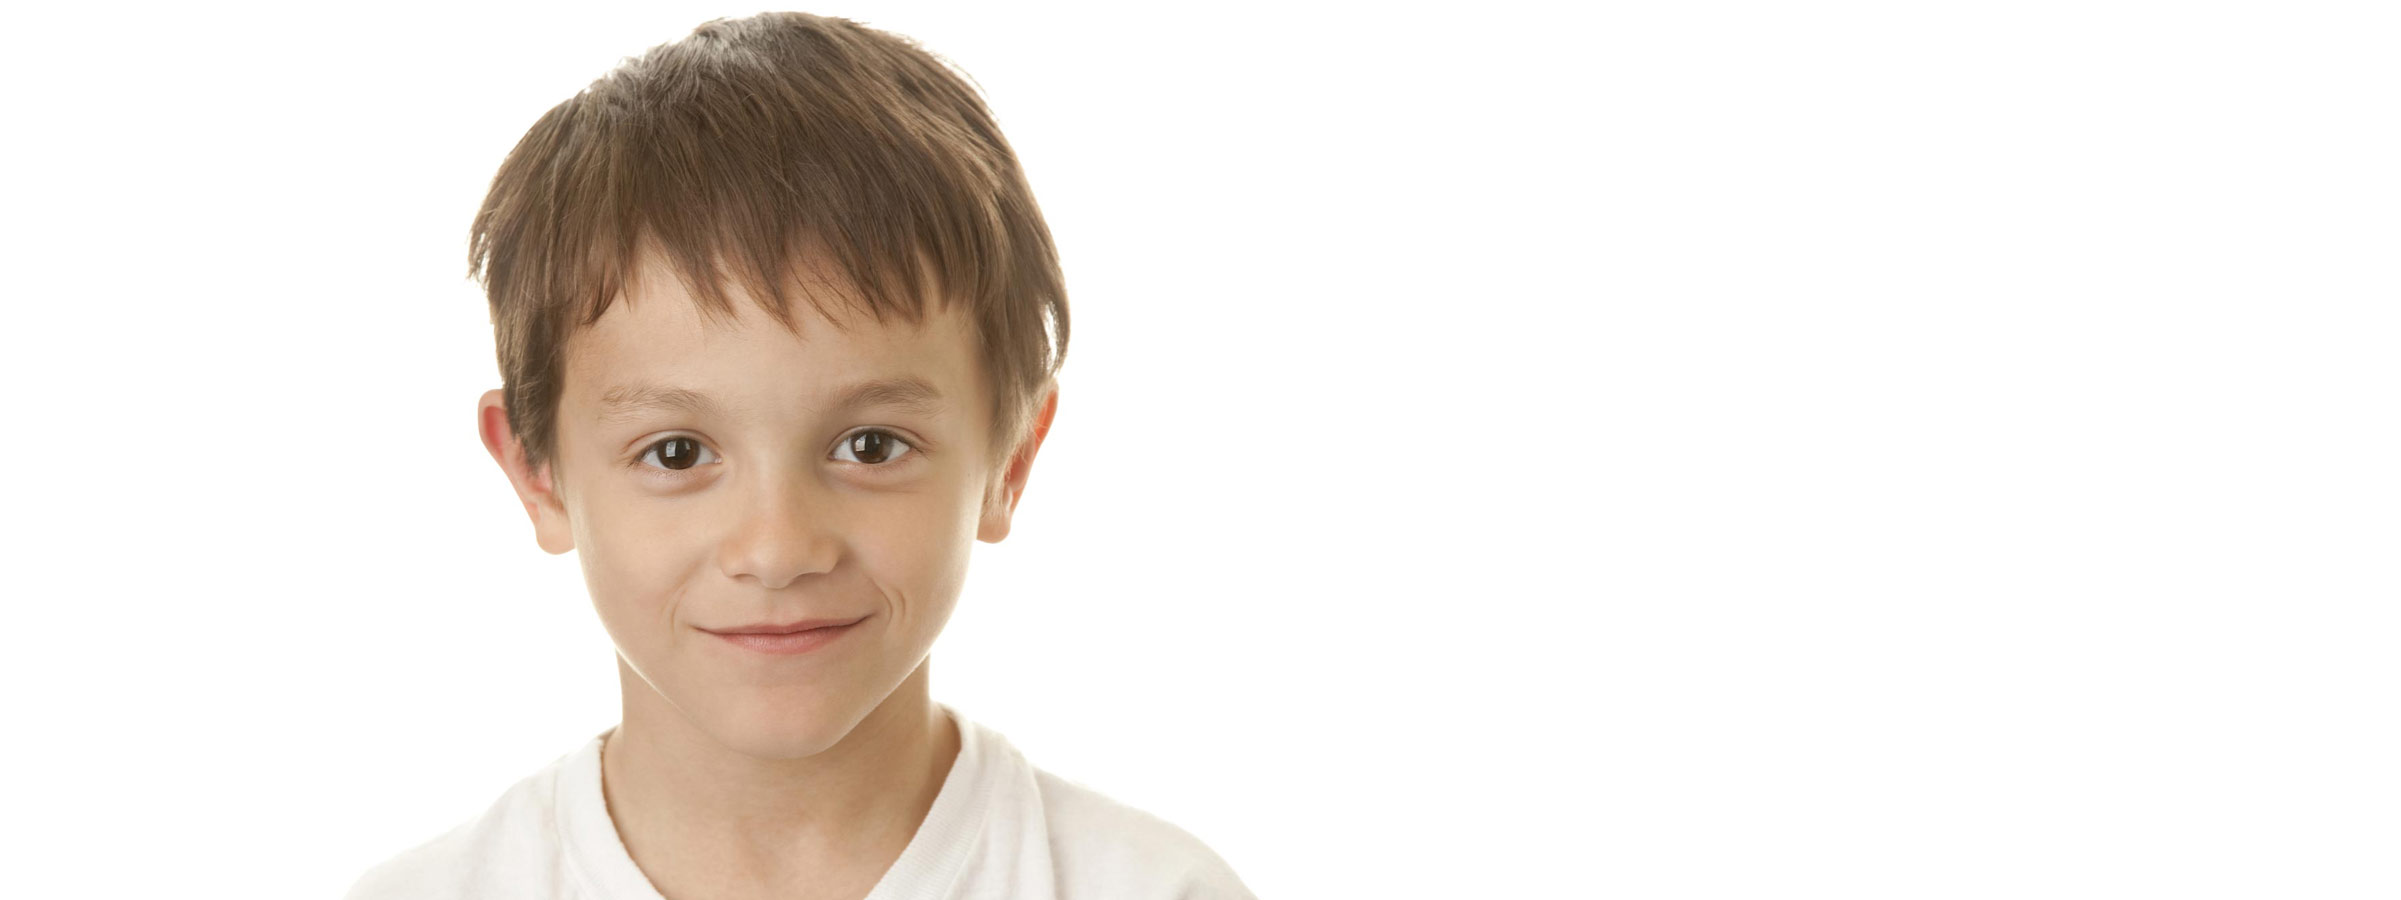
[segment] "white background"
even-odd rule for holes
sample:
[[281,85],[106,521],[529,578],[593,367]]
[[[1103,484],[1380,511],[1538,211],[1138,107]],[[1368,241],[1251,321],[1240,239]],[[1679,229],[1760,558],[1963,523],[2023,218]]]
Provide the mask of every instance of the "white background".
[[[814,8],[913,36],[975,77],[1021,156],[1064,254],[1075,320],[1060,409],[1011,539],[978,547],[973,577],[934,659],[934,695],[1004,732],[1037,763],[1185,826],[1225,856],[1262,897],[2393,897],[2401,888],[2396,325],[2401,35],[2374,3],[1689,3],[1618,6],[857,3]],[[11,896],[337,896],[364,867],[443,830],[616,719],[614,664],[572,557],[546,557],[473,430],[475,397],[498,383],[484,298],[465,277],[468,222],[503,155],[539,115],[627,57],[743,7],[648,2],[431,10],[409,5],[123,7],[8,14],[0,374],[7,378],[0,848]]]

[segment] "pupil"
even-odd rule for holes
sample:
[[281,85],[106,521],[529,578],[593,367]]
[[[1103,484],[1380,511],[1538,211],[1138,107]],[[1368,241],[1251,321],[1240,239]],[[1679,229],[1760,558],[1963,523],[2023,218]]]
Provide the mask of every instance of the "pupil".
[[886,436],[876,432],[867,432],[853,437],[853,452],[862,462],[873,463],[882,462],[890,450],[886,445]]
[[674,438],[667,441],[662,445],[661,454],[662,461],[668,468],[678,470],[688,469],[693,463],[695,455],[692,449],[686,446],[694,442],[687,438]]

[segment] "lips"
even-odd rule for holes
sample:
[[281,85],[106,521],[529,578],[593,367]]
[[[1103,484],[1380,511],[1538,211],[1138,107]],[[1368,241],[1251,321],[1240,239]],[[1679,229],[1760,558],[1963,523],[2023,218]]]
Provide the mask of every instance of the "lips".
[[816,619],[790,623],[764,623],[723,630],[703,629],[729,645],[768,656],[793,656],[817,650],[854,631],[867,615],[846,619]]
[[767,634],[772,635],[791,634],[821,628],[846,626],[861,620],[866,616],[845,618],[817,618],[788,623],[762,623],[722,629],[701,629],[719,635]]

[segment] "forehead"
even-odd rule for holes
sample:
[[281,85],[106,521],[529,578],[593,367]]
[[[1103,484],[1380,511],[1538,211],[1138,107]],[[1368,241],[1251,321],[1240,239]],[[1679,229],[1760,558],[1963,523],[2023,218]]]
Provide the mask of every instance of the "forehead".
[[[914,325],[894,314],[881,323],[864,314],[842,313],[840,319],[828,319],[804,293],[793,297],[789,330],[737,284],[726,285],[733,315],[711,314],[662,266],[645,265],[629,279],[626,289],[593,325],[579,330],[567,340],[562,401],[582,406],[596,406],[602,394],[626,385],[662,386],[699,391],[737,408],[778,409],[797,403],[812,407],[847,385],[874,379],[915,378],[929,383],[941,393],[944,406],[965,411],[980,394],[973,326],[962,307],[928,303],[923,321]],[[840,310],[830,295],[825,306]]]

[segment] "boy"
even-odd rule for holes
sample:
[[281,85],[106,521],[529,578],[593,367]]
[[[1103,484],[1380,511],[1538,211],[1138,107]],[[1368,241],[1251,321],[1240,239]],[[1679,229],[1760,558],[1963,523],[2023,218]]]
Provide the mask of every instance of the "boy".
[[542,117],[504,160],[471,232],[471,269],[489,293],[504,384],[480,400],[479,434],[520,497],[544,551],[575,551],[618,655],[623,720],[512,787],[484,814],[365,873],[350,897],[601,898],[1250,897],[1237,876],[1210,848],[1175,826],[1033,767],[1000,736],[929,699],[927,657],[960,592],[972,542],[1003,540],[1056,407],[1055,375],[1069,335],[1064,289],[1050,236],[1011,150],[974,90],[914,43],[837,18],[768,14],[709,23],[624,65]]

